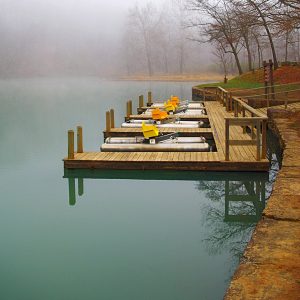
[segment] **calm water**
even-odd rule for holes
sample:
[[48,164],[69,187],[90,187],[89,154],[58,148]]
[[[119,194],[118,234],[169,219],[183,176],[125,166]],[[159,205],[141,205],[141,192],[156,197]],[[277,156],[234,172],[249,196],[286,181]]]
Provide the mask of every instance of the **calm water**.
[[1,193],[0,226],[0,300],[66,299],[163,300],[222,299],[224,293],[242,252],[260,215],[271,188],[269,175],[251,174],[196,173],[140,172],[64,172],[61,159],[67,154],[67,130],[83,125],[85,150],[98,150],[102,139],[105,111],[113,106],[118,126],[124,116],[126,100],[133,99],[137,103],[139,94],[144,94],[151,89],[155,98],[165,97],[173,93],[190,99],[192,83],[105,82],[94,78],[79,79],[41,79],[0,81],[0,139],[0,185]]

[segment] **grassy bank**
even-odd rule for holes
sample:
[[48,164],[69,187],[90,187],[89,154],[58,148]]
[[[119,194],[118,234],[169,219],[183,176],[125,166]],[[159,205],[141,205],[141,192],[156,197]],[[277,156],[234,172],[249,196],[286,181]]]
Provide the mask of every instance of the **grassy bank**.
[[[264,85],[264,76],[262,68],[254,71],[245,73],[240,76],[235,77],[230,80],[225,84],[223,82],[219,82],[208,84],[202,84],[197,87],[201,88],[207,86],[220,86],[226,89],[247,89],[263,87]],[[283,66],[274,71],[274,82],[277,86],[277,84],[285,84],[297,82],[300,82],[300,66]]]

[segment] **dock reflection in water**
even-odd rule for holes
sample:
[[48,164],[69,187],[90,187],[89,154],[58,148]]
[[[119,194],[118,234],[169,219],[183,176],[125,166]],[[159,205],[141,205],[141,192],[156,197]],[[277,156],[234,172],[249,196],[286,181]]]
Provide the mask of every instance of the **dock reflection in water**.
[[69,196],[69,204],[72,206],[76,204],[76,178],[77,180],[77,194],[80,198],[84,193],[84,179],[124,179],[147,180],[176,180],[193,181],[197,182],[197,188],[205,192],[208,198],[213,201],[218,201],[225,200],[224,217],[224,222],[235,222],[256,223],[260,218],[265,205],[266,197],[266,184],[269,179],[269,173],[254,173],[250,172],[240,173],[205,172],[200,173],[192,172],[184,172],[178,173],[172,172],[142,171],[144,172],[130,171],[117,171],[91,170],[79,169],[75,170],[69,169],[64,169],[64,178],[68,178]]
[[[193,172],[120,171],[78,170],[65,170],[64,176],[67,180],[69,191],[69,203],[77,212],[82,209],[84,213],[87,205],[83,200],[99,201],[99,198],[93,198],[93,189],[102,188],[101,192],[104,196],[103,201],[106,212],[108,202],[113,206],[109,211],[110,227],[118,227],[121,221],[124,234],[115,236],[115,240],[126,239],[126,244],[135,245],[142,238],[143,244],[148,246],[139,254],[143,257],[155,252],[155,255],[148,264],[153,265],[159,256],[160,266],[155,268],[155,272],[165,272],[165,261],[171,260],[173,265],[168,268],[182,271],[184,275],[195,283],[196,294],[200,300],[202,294],[208,297],[204,299],[221,299],[256,224],[261,217],[270,186],[269,173]],[[159,280],[159,284],[168,285],[172,282],[173,273],[171,272]],[[109,195],[109,188],[113,188],[113,194],[122,195],[122,201],[119,202]],[[141,262],[136,262],[135,267],[144,272],[148,271],[140,266]],[[127,227],[127,221],[123,222],[129,216],[133,227]],[[134,238],[129,234],[135,227]],[[182,279],[181,272],[174,272]],[[210,285],[219,286],[216,291]],[[181,296],[187,292],[183,287]],[[106,242],[100,237],[101,244]],[[76,207],[76,199],[80,206]],[[175,191],[169,190],[173,186]],[[217,274],[212,270],[219,270]],[[128,259],[125,253],[124,260]],[[182,299],[173,297],[169,299]],[[121,208],[114,206],[118,204]],[[181,190],[181,187],[188,190]]]

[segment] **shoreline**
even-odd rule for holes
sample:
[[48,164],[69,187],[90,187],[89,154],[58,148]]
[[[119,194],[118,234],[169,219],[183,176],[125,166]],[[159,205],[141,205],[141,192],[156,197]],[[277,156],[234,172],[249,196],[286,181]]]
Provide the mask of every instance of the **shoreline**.
[[232,278],[224,298],[225,300],[240,299],[295,299],[299,296],[300,286],[300,170],[300,162],[298,158],[300,154],[299,146],[300,144],[300,111],[288,111],[270,108],[268,111],[269,121],[269,128],[278,136],[283,153],[282,166],[277,175],[271,195],[263,212],[263,218],[259,221],[245,250],[239,265]]
[[173,74],[169,75],[155,75],[151,76],[145,75],[123,76],[114,78],[115,80],[120,81],[161,81],[165,82],[169,81],[178,82],[195,82],[199,81],[216,82],[222,81],[224,79],[223,75],[211,73],[206,73],[208,74],[187,74],[177,75]]

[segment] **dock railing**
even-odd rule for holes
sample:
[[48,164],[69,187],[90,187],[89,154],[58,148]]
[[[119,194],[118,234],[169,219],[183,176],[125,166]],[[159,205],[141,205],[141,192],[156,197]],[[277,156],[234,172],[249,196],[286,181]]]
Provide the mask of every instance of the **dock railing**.
[[[216,87],[216,101],[219,101],[226,109],[226,111],[233,111],[234,115],[233,117],[225,117],[225,160],[229,162],[230,156],[230,145],[256,145],[256,160],[259,161],[266,158],[266,140],[267,116],[261,113],[249,105],[244,101],[240,98],[232,96],[232,93],[227,91],[221,87]],[[245,135],[249,127],[251,135],[251,140],[230,140],[230,126],[241,126]]]

